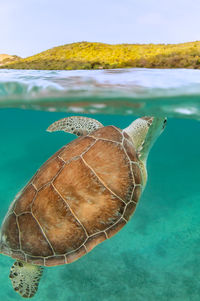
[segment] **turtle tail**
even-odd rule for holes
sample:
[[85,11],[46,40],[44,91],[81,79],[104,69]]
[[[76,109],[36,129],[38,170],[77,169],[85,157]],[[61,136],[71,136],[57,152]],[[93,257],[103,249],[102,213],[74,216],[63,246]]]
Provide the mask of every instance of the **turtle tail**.
[[34,296],[37,291],[39,282],[42,275],[42,271],[43,271],[42,267],[30,264],[20,261],[15,261],[15,262],[11,268],[9,277],[11,280],[14,290],[19,293],[22,297],[26,298],[30,298]]

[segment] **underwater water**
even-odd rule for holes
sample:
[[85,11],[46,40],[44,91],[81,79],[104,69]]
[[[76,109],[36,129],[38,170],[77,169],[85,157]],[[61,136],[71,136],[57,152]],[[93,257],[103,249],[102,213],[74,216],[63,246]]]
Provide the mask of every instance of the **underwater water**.
[[[113,124],[124,129],[138,116],[155,114],[168,116],[168,122],[165,130],[156,142],[151,151],[147,162],[148,182],[134,215],[128,224],[115,236],[99,245],[88,254],[72,264],[49,268],[45,268],[38,291],[33,300],[38,301],[155,301],[200,301],[200,135],[200,72],[196,70],[136,70],[93,71],[74,71],[69,73],[62,71],[22,71],[0,70],[0,218],[2,222],[10,203],[16,194],[28,181],[43,162],[62,146],[76,137],[63,132],[49,133],[44,130],[53,122],[64,117],[79,114],[95,118],[105,125]],[[22,299],[13,289],[8,276],[13,259],[0,255],[0,299],[8,301]],[[96,80],[94,85],[94,73]],[[83,94],[81,101],[81,90]]]

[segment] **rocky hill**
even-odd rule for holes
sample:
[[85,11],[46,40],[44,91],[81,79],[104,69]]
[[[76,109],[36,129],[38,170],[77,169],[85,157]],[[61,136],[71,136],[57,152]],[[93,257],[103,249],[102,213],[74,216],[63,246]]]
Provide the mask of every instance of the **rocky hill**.
[[119,68],[134,67],[157,68],[191,68],[200,69],[200,41],[192,42],[178,44],[120,44],[114,45],[99,43],[82,42],[63,45],[64,46],[55,47],[30,57],[23,59],[17,59],[8,63],[3,60],[3,64],[0,68],[19,69],[53,70],[63,70],[86,69],[102,69]]

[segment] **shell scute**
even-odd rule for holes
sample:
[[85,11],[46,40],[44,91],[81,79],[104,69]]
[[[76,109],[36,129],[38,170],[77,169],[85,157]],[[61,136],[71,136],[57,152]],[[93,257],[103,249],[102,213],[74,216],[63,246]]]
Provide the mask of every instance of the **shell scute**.
[[86,248],[88,252],[90,251],[96,246],[102,242],[107,239],[105,232],[101,232],[99,233],[94,235],[89,238],[88,239],[86,243],[85,244]]
[[136,204],[134,202],[130,202],[129,205],[128,203],[123,216],[126,220],[129,220],[132,215],[134,212],[136,208]]
[[125,226],[126,222],[125,220],[121,219],[117,222],[117,223],[108,229],[107,228],[106,233],[108,237],[109,238],[110,238],[118,232]]
[[140,167],[138,163],[132,163],[132,167],[134,178],[135,184],[141,184],[142,182],[142,177]]
[[19,237],[19,231],[17,223],[17,218],[15,214],[13,213],[9,215],[8,215],[5,221],[1,230],[2,240],[2,248],[8,249],[6,248],[14,249],[18,249],[20,248]]
[[54,266],[62,264],[65,264],[66,262],[64,254],[63,256],[58,256],[56,255],[52,257],[45,258],[45,262],[44,265],[47,266]]
[[122,130],[123,134],[124,138],[125,138],[131,142],[132,142],[132,141],[129,135],[123,130],[123,132]]
[[41,229],[36,221],[31,214],[27,213],[19,216],[18,219],[20,231],[21,249],[27,254],[37,256],[48,256],[53,255],[52,249],[51,248],[45,238],[43,234]]
[[[18,250],[12,250],[12,258],[17,259],[22,261],[26,261],[26,259],[25,255],[22,251]],[[10,255],[9,253],[8,255]]]
[[95,173],[99,177],[106,187],[108,187],[111,191],[122,199],[127,203],[130,199],[130,194],[132,190],[134,185],[129,161],[127,157],[124,152],[122,145],[108,141],[98,140],[95,145],[86,152],[83,156],[83,158],[88,165]]
[[39,222],[50,243],[54,250],[55,254],[64,254],[77,248],[85,241],[86,235],[82,227],[75,218],[71,212],[68,206],[55,190],[52,185],[47,185],[39,191],[37,196],[33,204],[32,208],[32,212]]
[[138,156],[135,149],[134,150],[133,143],[127,139],[124,139],[123,144],[125,150],[130,160],[134,162],[138,162]]
[[90,235],[103,230],[107,227],[114,223],[119,217],[120,213],[119,211],[124,207],[124,203],[110,192],[99,180],[93,172],[84,163],[80,157],[79,159],[72,161],[64,167],[62,171],[54,181],[54,185],[55,187],[74,213],[77,218],[80,222],[85,228],[88,234]]
[[108,126],[101,128],[93,132],[90,136],[95,138],[98,139],[104,139],[109,140],[115,142],[121,143],[123,138],[121,131],[121,130],[114,126]]
[[37,173],[32,182],[33,185],[38,189],[39,189],[44,185],[51,181],[57,174],[61,169],[64,164],[64,162],[57,157],[56,157],[51,160],[49,160],[45,163],[44,163],[42,167]]
[[36,195],[37,191],[32,184],[29,184],[23,191],[19,198],[20,199],[16,201],[15,205],[14,212],[18,215],[24,212],[31,212],[31,205],[33,200]]
[[135,186],[132,196],[131,202],[132,201],[134,202],[137,203],[140,197],[142,191],[142,187],[140,186]]
[[78,259],[87,254],[86,250],[84,246],[80,247],[79,249],[72,252],[71,253],[66,255],[66,259],[67,263],[71,263]]
[[27,257],[27,261],[32,264],[39,265],[43,266],[44,264],[44,257],[40,257],[38,256],[36,257],[28,255],[25,257]]
[[95,141],[95,139],[90,137],[80,137],[80,138],[75,140],[71,142],[67,145],[59,156],[61,158],[66,162],[70,160],[75,157],[79,156],[91,146]]

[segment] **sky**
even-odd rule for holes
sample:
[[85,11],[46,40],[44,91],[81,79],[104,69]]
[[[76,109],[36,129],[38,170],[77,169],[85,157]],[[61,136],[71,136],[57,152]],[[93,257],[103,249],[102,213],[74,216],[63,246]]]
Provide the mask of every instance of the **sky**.
[[116,0],[40,0],[0,0],[0,54],[13,54],[25,57],[35,54],[53,47],[70,43],[82,41],[101,42],[113,44],[122,43],[177,43],[200,40],[200,20],[199,16],[200,8],[200,0]]

